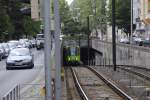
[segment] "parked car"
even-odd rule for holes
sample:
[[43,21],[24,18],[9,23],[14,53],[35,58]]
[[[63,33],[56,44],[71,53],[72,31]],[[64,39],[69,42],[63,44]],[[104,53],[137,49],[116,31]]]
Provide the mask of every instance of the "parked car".
[[37,40],[33,39],[29,41],[31,42],[33,48],[36,47],[36,41]]
[[5,55],[5,51],[3,47],[2,48],[2,44],[0,44],[0,62]]
[[130,43],[128,38],[123,38],[120,40],[120,44],[121,43],[129,44]]
[[30,43],[29,39],[20,39],[19,42],[21,43],[23,43],[27,46],[25,47],[32,48],[32,44]]
[[143,40],[143,46],[148,47],[150,47],[150,39],[149,38],[145,38],[147,39]]
[[20,41],[14,40],[10,40],[12,41],[8,41],[8,43],[10,50],[12,50],[16,48],[18,46],[19,42]]
[[37,46],[36,44],[37,51],[38,50],[44,48],[44,34],[37,34],[36,41]]
[[19,43],[16,48],[27,48],[26,44],[24,43]]
[[17,68],[21,69],[19,68],[33,68],[34,66],[33,60],[33,56],[30,51],[29,48],[17,48],[12,50],[11,50],[8,57],[6,61],[6,69],[10,70],[9,69]]
[[133,43],[136,45],[142,46],[143,44],[144,38],[140,37],[134,37],[133,39]]
[[8,57],[8,55],[10,51],[10,49],[8,43],[2,43],[2,45],[5,51],[5,57]]

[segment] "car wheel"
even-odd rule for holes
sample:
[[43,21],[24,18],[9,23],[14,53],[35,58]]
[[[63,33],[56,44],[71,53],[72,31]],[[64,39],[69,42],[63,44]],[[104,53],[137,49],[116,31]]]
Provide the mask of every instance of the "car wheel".
[[33,64],[30,66],[31,70],[34,66],[34,64]]
[[2,55],[0,58],[0,62],[2,59]]
[[7,70],[11,70],[11,68],[10,67],[6,67]]

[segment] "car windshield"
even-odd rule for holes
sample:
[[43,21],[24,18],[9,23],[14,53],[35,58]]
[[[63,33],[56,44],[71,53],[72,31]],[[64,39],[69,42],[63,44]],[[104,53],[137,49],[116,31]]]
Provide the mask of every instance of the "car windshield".
[[3,45],[0,45],[0,49],[3,49],[2,46]]
[[30,55],[30,51],[28,49],[24,49],[22,48],[20,49],[15,49],[10,52],[10,56],[26,56]]
[[16,47],[16,44],[14,43],[9,43],[9,47],[11,48]]
[[44,34],[37,34],[37,38],[44,38]]
[[7,44],[3,44],[4,49],[5,48],[9,48]]

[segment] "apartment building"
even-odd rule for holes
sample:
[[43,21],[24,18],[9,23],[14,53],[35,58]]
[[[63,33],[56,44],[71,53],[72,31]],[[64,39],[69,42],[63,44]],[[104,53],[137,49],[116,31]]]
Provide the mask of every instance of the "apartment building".
[[43,3],[41,2],[44,0],[31,0],[31,18],[37,21],[41,20],[42,18],[42,14],[43,16],[42,12],[43,8],[42,9],[43,5],[42,7]]
[[142,32],[144,37],[149,37],[150,35],[150,0],[139,0],[140,7],[139,5],[140,9],[138,9],[138,10],[140,14],[140,20],[139,27],[141,30],[141,34]]

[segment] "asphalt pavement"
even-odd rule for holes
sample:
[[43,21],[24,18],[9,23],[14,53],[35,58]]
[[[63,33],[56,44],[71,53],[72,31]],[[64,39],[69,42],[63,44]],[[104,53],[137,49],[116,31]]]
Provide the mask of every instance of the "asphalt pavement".
[[6,70],[6,59],[4,59],[1,61],[0,62],[0,100],[2,99],[2,95],[3,96],[7,93],[13,88],[17,85],[22,84],[28,84],[32,82],[34,80],[35,80],[38,75],[43,68],[44,70],[44,54],[43,50],[36,51],[38,50],[35,49],[33,49],[31,50],[34,56],[34,65],[35,65],[33,69],[29,69],[13,70]]

